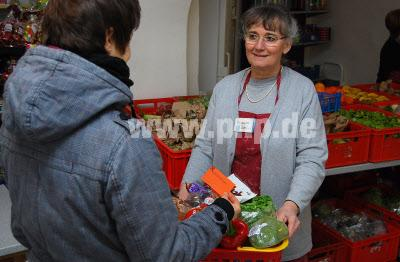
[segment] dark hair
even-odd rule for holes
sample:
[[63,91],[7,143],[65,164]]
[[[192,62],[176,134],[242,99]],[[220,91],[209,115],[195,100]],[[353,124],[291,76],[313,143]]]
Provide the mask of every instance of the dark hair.
[[269,5],[252,7],[245,12],[242,17],[242,27],[244,35],[252,25],[263,24],[266,30],[277,31],[291,39],[295,38],[298,32],[298,27],[296,21],[290,14],[288,10],[283,6],[275,4],[267,4]]
[[385,18],[385,23],[386,27],[389,31],[392,36],[399,36],[400,30],[400,9],[395,9],[397,10],[393,10],[388,13]]
[[133,31],[137,29],[140,23],[141,9],[138,0],[49,0],[48,4],[45,10],[42,22],[42,29],[44,37],[43,41],[45,45],[54,45],[73,52],[89,54],[96,53],[105,53],[106,30],[113,29],[112,39],[115,43],[119,52],[124,53],[130,41]]

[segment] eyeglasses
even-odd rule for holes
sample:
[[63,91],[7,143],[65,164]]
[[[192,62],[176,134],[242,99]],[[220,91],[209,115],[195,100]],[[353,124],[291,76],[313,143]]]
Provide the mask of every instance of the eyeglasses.
[[[279,40],[287,38],[287,36],[280,36],[282,37],[272,34],[268,34],[262,37],[263,43],[267,46],[277,46],[279,42]],[[257,43],[261,37],[257,34],[252,32],[249,32],[245,34],[245,40],[248,44],[252,44],[253,45]]]

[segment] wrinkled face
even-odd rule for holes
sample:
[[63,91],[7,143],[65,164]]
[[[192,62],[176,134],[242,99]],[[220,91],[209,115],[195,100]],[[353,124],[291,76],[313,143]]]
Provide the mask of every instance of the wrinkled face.
[[245,38],[245,44],[246,54],[248,61],[253,68],[262,70],[276,67],[280,65],[281,61],[282,55],[287,53],[291,49],[291,44],[287,37],[278,32],[273,31],[269,31],[264,28],[263,24],[257,24],[250,27],[246,33]]

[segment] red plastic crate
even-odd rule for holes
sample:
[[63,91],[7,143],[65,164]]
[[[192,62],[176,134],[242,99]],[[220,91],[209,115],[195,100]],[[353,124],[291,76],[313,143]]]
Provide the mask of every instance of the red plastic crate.
[[[361,84],[349,85],[352,87],[363,89],[364,90],[373,91],[375,91],[371,89],[371,87],[376,85],[378,83],[365,83]],[[398,83],[392,82],[391,84],[391,88],[393,88],[395,90],[400,90],[400,84]]]
[[[395,160],[400,160],[400,127],[394,127],[396,128],[375,129],[369,128],[371,131],[370,145],[368,162],[381,162]],[[369,111],[380,112],[388,116],[392,116],[399,117],[396,115],[391,113],[371,106],[365,105],[350,105],[345,107],[346,110],[365,110]]]
[[373,188],[378,188],[384,193],[394,194],[395,195],[399,195],[399,193],[394,192],[391,188],[385,185],[379,184],[379,185],[368,187],[364,187],[351,190],[345,193],[345,199],[349,200],[352,202],[357,203],[364,206],[368,208],[378,217],[394,225],[399,227],[400,223],[400,216],[396,213],[378,205],[372,203],[368,203],[367,201],[363,199],[361,195],[365,192]]
[[[164,142],[155,136],[153,137],[161,155],[163,162],[163,169],[166,175],[167,180],[171,189],[175,190],[179,189],[182,178],[185,172],[186,167],[190,157],[192,150],[174,151],[167,146]],[[164,98],[150,99],[134,100],[134,105],[136,113],[140,116],[144,114],[156,114],[158,107],[163,104],[172,105],[174,102],[186,100],[199,97],[200,96],[176,96],[174,97],[168,97]]]
[[[376,91],[372,89],[371,88],[377,84],[375,83],[369,83],[365,84],[361,84],[351,85],[351,87],[356,88],[358,88],[366,92],[370,92],[375,93],[379,95],[382,95],[387,97],[391,100],[396,100],[400,98],[399,96],[395,95],[389,94],[385,92]],[[392,82],[394,83],[391,83],[391,87],[396,90],[400,90],[399,85],[400,84]]]
[[146,114],[154,114],[156,113],[159,106],[163,104],[172,105],[174,102],[192,99],[194,98],[198,98],[200,96],[173,96],[175,97],[170,97],[151,99],[146,99],[134,100],[134,107],[136,111],[136,112],[139,116],[143,116],[142,115],[141,113]]
[[136,112],[138,116],[143,116],[143,114],[156,114],[159,105],[163,104],[167,104],[171,105],[177,100],[173,97],[170,97],[166,98],[150,99],[134,100],[134,107]]
[[[363,84],[349,85],[353,88],[357,88],[360,89],[365,92],[374,93],[380,96],[384,96],[388,98],[390,100],[398,100],[401,98],[398,96],[389,94],[385,92],[381,92],[377,91],[371,89],[371,87],[375,85],[377,83],[369,83],[367,84]],[[355,99],[353,103],[349,104],[346,103],[345,100],[342,100],[342,106],[353,105],[360,105],[358,104],[367,105],[374,105],[372,104],[362,104],[359,100]],[[392,87],[399,90],[399,83],[397,87],[396,83],[392,83]]]
[[164,142],[155,136],[154,135],[154,139],[161,155],[163,162],[163,169],[166,175],[167,180],[171,189],[175,190],[179,189],[180,185],[188,163],[192,150],[174,151],[167,146]]
[[249,252],[241,251],[216,248],[202,261],[209,262],[277,262],[281,261],[282,251],[269,253],[263,252]]
[[312,221],[312,236],[313,246],[312,250],[308,253],[307,257],[309,262],[341,262],[346,261],[347,251],[344,243],[339,238],[332,234],[319,224]]
[[[390,106],[396,104],[400,105],[400,100],[398,99],[399,100],[394,100],[379,102],[373,104],[371,105],[381,110],[386,111],[391,113],[393,112],[388,111],[384,109],[383,108],[383,107]],[[400,113],[393,113],[394,114],[398,115],[399,117],[400,115]]]
[[[348,198],[351,202],[358,203],[363,206],[369,208],[371,212],[380,218],[395,226],[399,229],[400,225],[400,215],[381,206],[370,203],[363,199],[360,195],[370,189],[375,187],[380,189],[383,192],[399,196],[399,193],[397,193],[390,187],[382,184],[378,184],[373,186],[350,190],[345,193],[345,198]],[[397,255],[398,259],[400,256],[400,246],[398,246],[398,250]]]
[[[369,152],[370,136],[371,130],[361,125],[356,123],[350,122],[350,127],[351,131],[327,134],[327,141],[329,154],[328,155],[328,159],[326,163],[326,168],[329,168],[364,163],[368,162]],[[339,144],[335,144],[334,141],[338,139],[345,139],[349,140],[348,142]]]
[[[346,247],[347,255],[345,261],[357,262],[380,262],[393,261],[397,258],[400,234],[398,228],[384,220],[383,221],[387,228],[387,233],[371,237],[364,240],[354,242],[343,236],[333,228],[325,225],[318,220],[314,222],[324,228],[342,241]],[[324,202],[335,207],[344,209],[344,210],[357,213],[362,211],[370,217],[381,219],[376,216],[368,209],[360,207],[356,204],[346,201],[338,199],[329,199]]]

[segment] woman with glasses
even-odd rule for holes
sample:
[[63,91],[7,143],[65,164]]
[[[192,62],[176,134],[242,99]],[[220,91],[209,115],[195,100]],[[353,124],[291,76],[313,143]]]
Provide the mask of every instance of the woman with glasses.
[[290,245],[284,252],[284,260],[302,260],[304,255],[312,248],[311,231],[311,214],[310,201],[320,186],[325,176],[324,164],[327,158],[327,145],[320,104],[312,82],[308,79],[287,67],[281,66],[282,57],[291,50],[292,40],[297,35],[297,26],[295,21],[283,7],[274,5],[254,7],[245,12],[242,20],[246,54],[250,67],[240,72],[226,77],[216,85],[210,103],[207,115],[200,134],[197,138],[188,166],[183,179],[179,195],[184,199],[188,196],[184,183],[200,181],[200,177],[213,165],[228,176],[233,173],[258,194],[271,195],[278,209],[277,217],[288,225],[290,240]]
[[180,222],[163,172],[160,155],[149,133],[133,115],[130,107],[134,96],[129,89],[133,84],[129,77],[129,69],[126,63],[130,57],[130,42],[133,32],[139,27],[141,10],[138,0],[50,0],[43,18],[44,45],[31,49],[23,56],[5,85],[3,123],[0,133],[0,166],[5,168],[6,180],[12,203],[12,230],[16,239],[27,248],[29,261],[197,261],[208,255],[219,243],[228,226],[229,220],[239,213],[239,202],[231,193],[215,200],[213,204],[187,220]]

